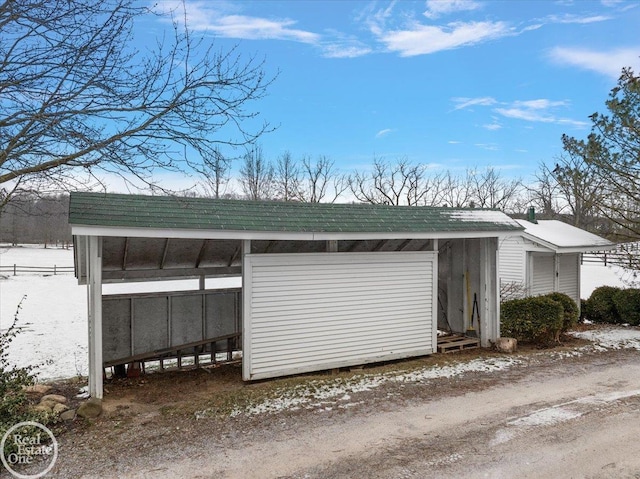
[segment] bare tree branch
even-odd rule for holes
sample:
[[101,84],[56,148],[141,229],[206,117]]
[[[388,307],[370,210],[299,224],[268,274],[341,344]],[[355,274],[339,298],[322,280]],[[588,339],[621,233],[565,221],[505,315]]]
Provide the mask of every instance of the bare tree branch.
[[99,177],[108,172],[153,184],[152,175],[157,170],[184,171],[190,166],[184,155],[184,150],[192,150],[207,157],[213,156],[220,146],[236,147],[250,145],[270,127],[257,121],[258,113],[247,108],[264,96],[271,80],[265,77],[262,63],[253,58],[243,61],[235,50],[216,51],[213,44],[192,37],[182,18],[173,15],[173,36],[159,40],[153,52],[143,54],[132,48],[134,21],[152,13],[136,0],[6,0],[0,4],[0,186],[5,197],[33,181],[46,179],[63,184],[84,170],[86,177]]

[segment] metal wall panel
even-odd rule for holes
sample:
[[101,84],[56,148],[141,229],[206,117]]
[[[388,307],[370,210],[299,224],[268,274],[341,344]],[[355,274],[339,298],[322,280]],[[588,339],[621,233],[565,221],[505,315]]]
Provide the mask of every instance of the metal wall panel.
[[187,296],[175,296],[171,298],[171,319],[170,323],[171,331],[171,346],[175,346],[205,339],[203,336],[203,297],[200,295],[191,295]]
[[[239,306],[241,289],[199,291],[147,293],[103,296],[103,361],[106,362],[206,339],[240,332],[240,313]],[[219,351],[224,351],[227,347],[226,341],[215,343]]]
[[245,380],[271,377],[426,354],[434,353],[436,340],[435,302],[437,257],[435,252],[392,252],[388,253],[341,253],[245,255],[245,280],[244,303],[245,311],[243,339],[243,376]]
[[116,298],[106,301],[103,300],[103,361],[109,361],[131,355],[131,298]]
[[[240,294],[219,293],[219,294],[212,293],[206,296],[206,310],[205,333],[208,338],[218,337],[234,333],[241,330],[240,323],[240,315],[238,309],[238,304],[240,301]],[[216,343],[216,348],[221,351],[225,351],[227,347],[226,341],[220,341]]]
[[135,298],[133,301],[132,327],[133,341],[133,354],[139,354],[167,347],[169,334],[168,307],[168,298],[164,296],[159,297],[151,297]]

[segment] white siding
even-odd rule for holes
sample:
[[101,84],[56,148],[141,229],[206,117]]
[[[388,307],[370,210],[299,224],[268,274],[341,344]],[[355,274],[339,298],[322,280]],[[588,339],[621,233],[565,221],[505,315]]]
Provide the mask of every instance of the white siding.
[[549,293],[555,291],[555,267],[554,254],[530,253],[531,283],[530,287],[531,287],[530,295],[535,296]]
[[509,283],[525,283],[525,257],[524,238],[521,236],[512,236],[501,241],[499,245],[499,258],[500,278],[502,284]]
[[245,282],[243,352],[243,376],[245,380],[265,378],[432,353],[436,349],[435,303],[437,256],[432,252],[394,252],[390,253],[335,253],[246,255],[244,267]]
[[579,291],[579,270],[580,264],[578,252],[573,254],[563,254],[559,255],[559,291],[568,295],[579,305],[580,304]]

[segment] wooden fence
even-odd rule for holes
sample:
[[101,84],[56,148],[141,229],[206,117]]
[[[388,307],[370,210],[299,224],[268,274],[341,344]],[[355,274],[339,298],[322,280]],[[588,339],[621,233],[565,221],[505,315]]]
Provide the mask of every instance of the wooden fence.
[[54,265],[50,267],[42,266],[25,266],[14,264],[12,265],[0,265],[0,274],[8,273],[14,276],[21,274],[42,274],[49,275],[68,274],[74,272],[74,266],[62,266]]

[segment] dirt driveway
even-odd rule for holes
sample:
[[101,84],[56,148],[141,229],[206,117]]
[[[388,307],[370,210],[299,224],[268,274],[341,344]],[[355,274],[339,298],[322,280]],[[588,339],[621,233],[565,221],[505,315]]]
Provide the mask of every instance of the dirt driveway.
[[[210,390],[211,373],[194,373],[192,380],[175,380],[160,400],[144,394],[150,381],[112,386],[105,402],[106,412],[103,418],[60,436],[60,456],[51,477],[210,478],[301,478],[558,477],[619,478],[640,476],[640,353],[635,349],[611,349],[577,343],[560,350],[506,356],[469,354],[442,356],[331,377],[310,377],[236,387],[233,372],[227,372],[227,382],[217,377],[215,393]],[[298,390],[297,394],[285,395],[284,390]]]

